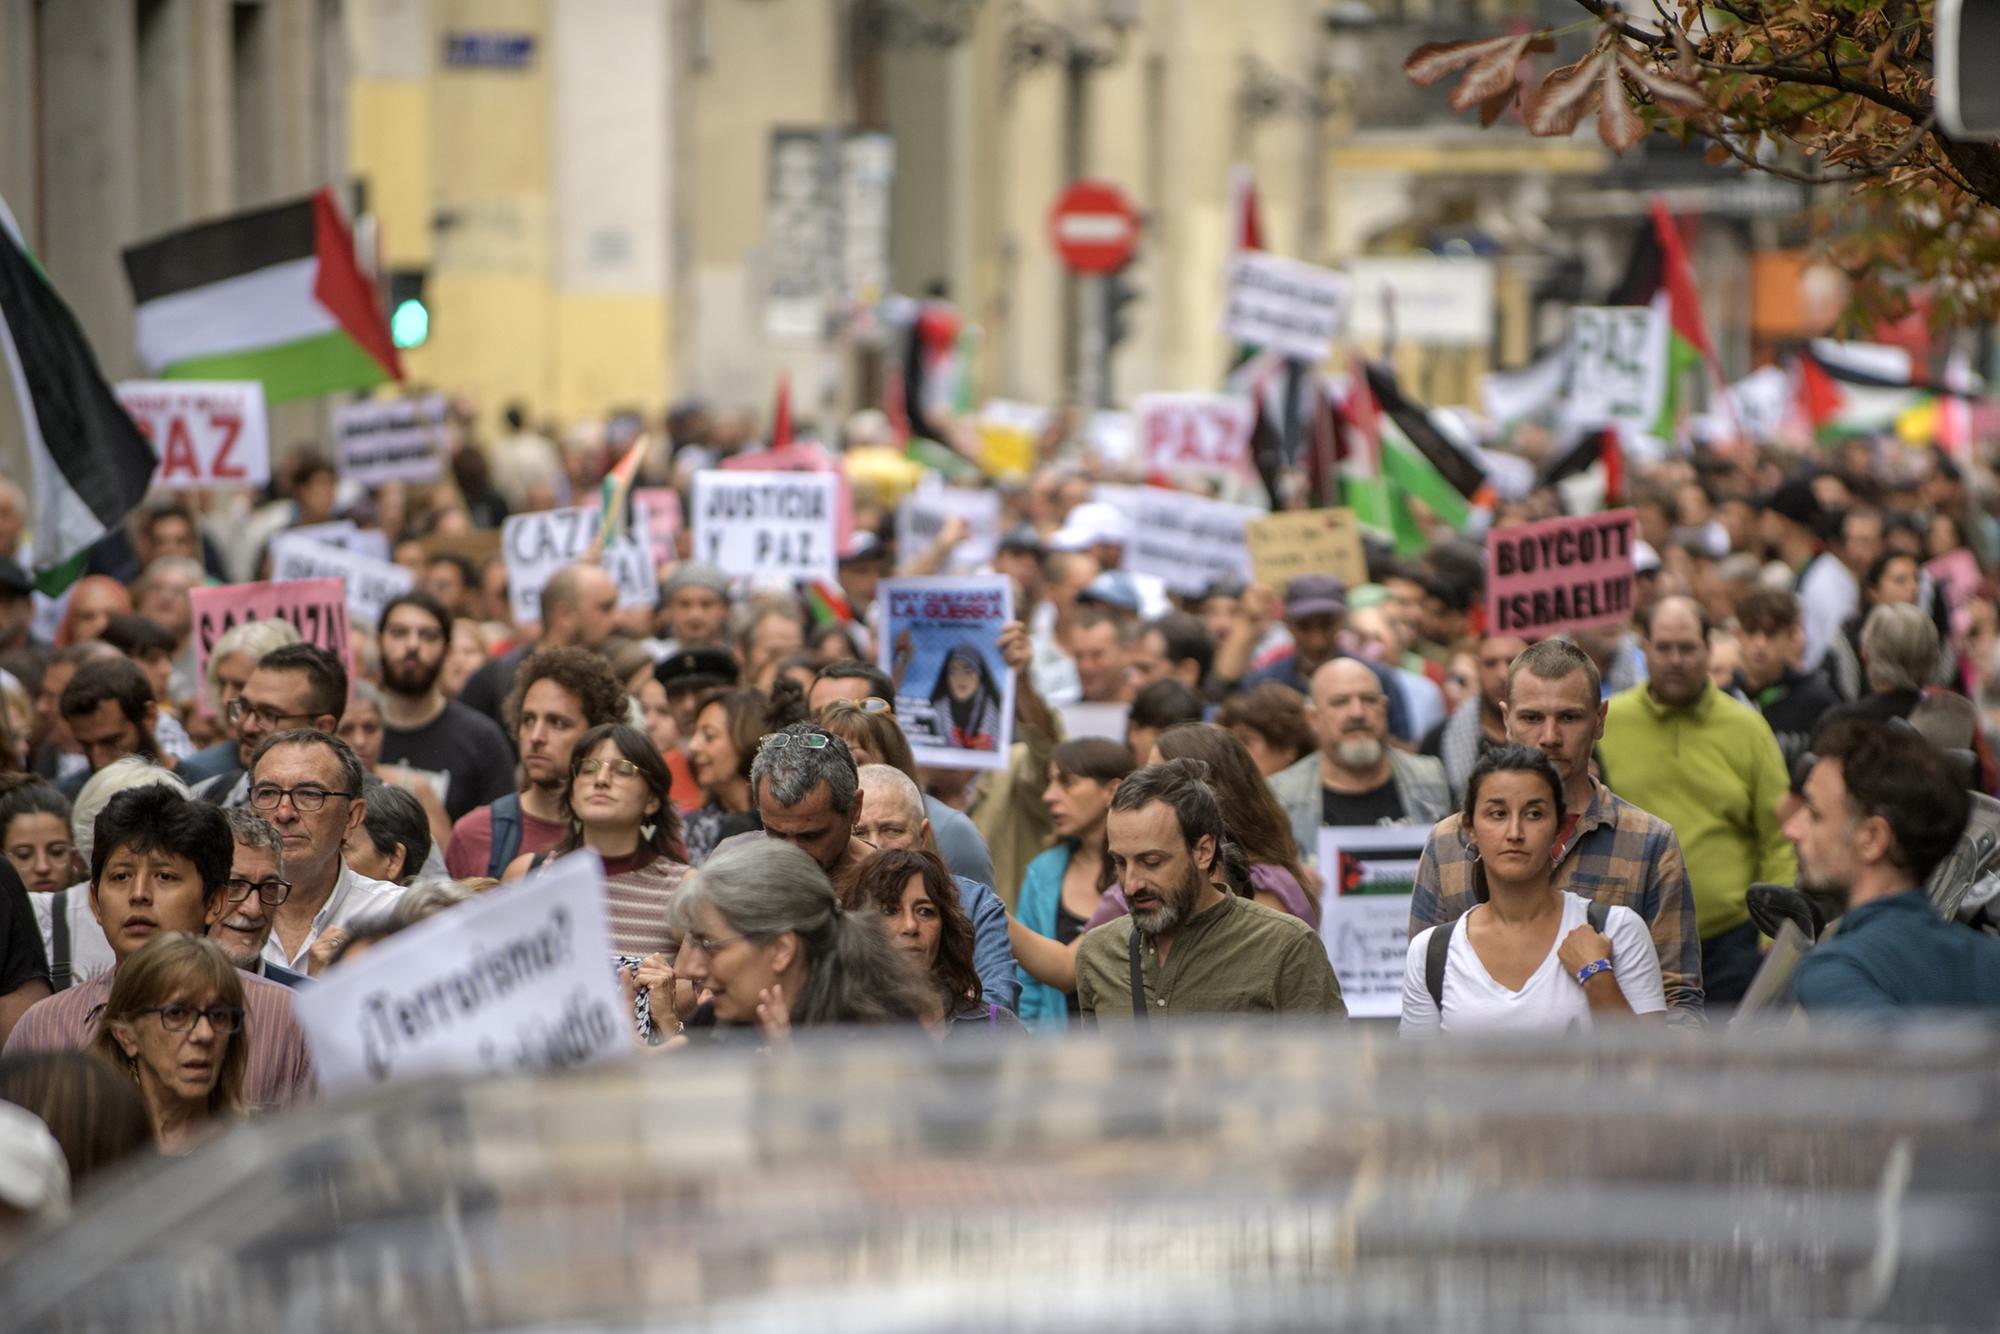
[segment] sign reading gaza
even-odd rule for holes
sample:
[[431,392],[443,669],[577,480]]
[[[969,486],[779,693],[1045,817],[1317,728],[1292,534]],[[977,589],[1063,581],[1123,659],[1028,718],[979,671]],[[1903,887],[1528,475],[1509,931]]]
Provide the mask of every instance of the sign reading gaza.
[[1554,519],[1489,531],[1487,539],[1487,632],[1536,639],[1567,629],[1624,621],[1633,613],[1634,510],[1625,509],[1601,514]]

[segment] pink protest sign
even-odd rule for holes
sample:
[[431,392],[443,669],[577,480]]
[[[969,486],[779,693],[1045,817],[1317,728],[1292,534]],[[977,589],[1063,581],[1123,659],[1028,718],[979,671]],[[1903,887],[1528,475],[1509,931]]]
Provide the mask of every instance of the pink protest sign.
[[1972,552],[1963,547],[1930,560],[1923,566],[1935,585],[1943,590],[1949,610],[1954,638],[1962,638],[1970,626],[1970,607],[1982,591],[1984,580]]
[[1149,474],[1194,471],[1229,474],[1243,471],[1250,466],[1250,443],[1255,421],[1255,406],[1246,398],[1225,394],[1173,393],[1141,395],[1134,405],[1145,468]]
[[[217,640],[235,626],[251,621],[276,617],[291,622],[306,642],[331,652],[352,671],[353,660],[344,581],[336,577],[194,588],[190,593],[197,680],[205,683],[209,657]],[[206,689],[197,692],[203,712],[210,712]]]
[[1547,520],[1489,531],[1487,538],[1487,632],[1534,640],[1568,629],[1624,621],[1633,611],[1634,510],[1625,509],[1601,514]]
[[678,560],[677,537],[683,523],[681,500],[678,491],[670,487],[644,487],[634,489],[631,497],[646,539],[656,564],[670,564]]

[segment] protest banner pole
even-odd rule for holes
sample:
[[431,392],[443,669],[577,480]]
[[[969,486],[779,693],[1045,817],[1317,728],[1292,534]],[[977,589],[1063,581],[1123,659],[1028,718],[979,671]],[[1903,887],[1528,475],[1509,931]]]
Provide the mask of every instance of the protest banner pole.
[[1310,368],[1303,359],[1287,356],[1284,362],[1285,369],[1282,449],[1285,468],[1289,469],[1297,466],[1302,450],[1301,436],[1305,422],[1299,406],[1304,380]]

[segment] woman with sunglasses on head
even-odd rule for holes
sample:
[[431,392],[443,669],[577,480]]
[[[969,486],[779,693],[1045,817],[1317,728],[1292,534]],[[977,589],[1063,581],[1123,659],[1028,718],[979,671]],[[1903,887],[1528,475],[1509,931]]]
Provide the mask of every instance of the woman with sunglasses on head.
[[[924,784],[907,739],[895,718],[891,702],[873,695],[856,700],[840,699],[822,704],[813,720],[848,744],[857,768],[873,763],[886,764],[906,774],[922,793]],[[925,792],[922,804],[940,854],[952,874],[994,888],[994,867],[987,846],[969,816]]]
[[244,989],[236,969],[219,946],[203,937],[164,932],[132,954],[118,969],[89,1050],[132,1075],[145,1102],[159,1148],[169,1154],[188,1153],[205,1133],[242,1111],[244,1075],[248,1057]]
[[780,680],[770,696],[753,687],[727,687],[709,691],[697,704],[693,731],[686,742],[690,767],[703,792],[703,805],[688,813],[684,822],[688,862],[697,867],[724,837],[759,828],[749,774],[761,738],[803,718],[804,696],[794,681]]

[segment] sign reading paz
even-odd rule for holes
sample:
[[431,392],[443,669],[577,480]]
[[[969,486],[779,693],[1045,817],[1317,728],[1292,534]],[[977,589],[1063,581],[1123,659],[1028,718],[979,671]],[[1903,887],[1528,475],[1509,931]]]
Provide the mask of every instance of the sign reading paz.
[[695,476],[693,493],[693,546],[696,558],[710,562],[730,576],[773,576],[833,581],[838,575],[835,549],[837,477],[821,473],[703,471]]
[[128,381],[116,386],[117,397],[161,460],[152,484],[162,489],[185,489],[227,485],[262,486],[269,482],[268,428],[262,383],[251,381]]
[[1487,538],[1487,632],[1536,639],[1567,629],[1620,622],[1630,618],[1633,608],[1634,510],[1626,509],[1601,514],[1554,519],[1489,531]]
[[1256,582],[1280,593],[1291,578],[1308,573],[1332,573],[1351,589],[1368,582],[1365,555],[1360,530],[1352,511],[1344,508],[1290,511],[1249,520],[1244,528]]
[[1250,464],[1250,442],[1255,419],[1255,407],[1248,399],[1233,395],[1197,393],[1141,395],[1134,407],[1146,471],[1164,473],[1187,471],[1233,474],[1245,471]]

